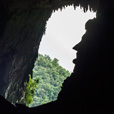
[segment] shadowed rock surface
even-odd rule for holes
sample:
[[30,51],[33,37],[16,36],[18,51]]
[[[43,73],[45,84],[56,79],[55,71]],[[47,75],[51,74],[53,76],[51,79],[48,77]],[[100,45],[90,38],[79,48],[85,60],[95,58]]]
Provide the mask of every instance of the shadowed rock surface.
[[62,8],[69,5],[74,4],[74,6],[76,6],[80,3],[82,7],[86,10],[88,9],[88,3],[95,11],[97,8],[98,4],[98,0],[95,2],[93,1],[91,2],[88,0],[85,2],[80,1],[80,2],[72,0],[70,2],[67,0],[15,0],[1,0],[0,3],[0,94],[2,95],[8,100],[13,103],[17,102],[24,103],[25,89],[26,83],[28,80],[28,74],[32,74],[32,69],[37,56],[37,52],[42,36],[45,31],[46,22],[50,17],[52,13],[52,11],[56,10],[59,8],[63,9]]
[[[80,4],[85,9],[87,9],[88,3],[93,10],[97,10],[97,19],[89,20],[86,24],[86,29],[87,31],[83,37],[81,42],[73,48],[78,51],[77,53],[77,58],[74,62],[75,66],[74,71],[71,76],[71,77],[66,80],[63,85],[62,91],[60,93],[57,101],[41,106],[29,109],[29,108],[19,105],[15,107],[1,97],[0,100],[0,106],[4,107],[3,108],[0,109],[4,114],[9,111],[4,108],[11,107],[14,111],[10,113],[19,112],[17,113],[31,114],[35,114],[39,113],[44,114],[48,113],[52,114],[56,114],[89,113],[114,113],[114,75],[113,71],[114,65],[114,53],[113,48],[114,50],[114,31],[113,33],[114,19],[113,15],[114,13],[114,4],[113,0],[108,1],[106,0],[100,0],[100,3],[93,1],[88,0],[86,1],[82,0],[78,1],[72,0],[70,2],[66,0],[56,1],[58,0],[45,0],[41,1],[35,0],[32,1],[28,0],[21,0],[16,2],[13,0],[7,0],[5,1],[0,1],[1,5],[0,10],[1,8],[0,19],[0,94],[4,96],[8,100],[12,103],[18,102],[19,103],[23,103],[25,88],[26,84],[25,84],[28,79],[28,74],[31,74],[34,63],[37,56],[37,51],[43,34],[45,30],[46,21],[48,20],[51,15],[52,11],[62,7],[66,5],[74,4],[76,5]],[[4,100],[5,105],[1,105]]]

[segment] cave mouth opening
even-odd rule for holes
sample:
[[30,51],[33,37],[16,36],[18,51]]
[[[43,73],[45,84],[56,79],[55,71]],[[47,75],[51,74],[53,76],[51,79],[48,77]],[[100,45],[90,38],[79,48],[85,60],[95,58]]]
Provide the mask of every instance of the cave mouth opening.
[[76,52],[71,48],[80,42],[83,35],[86,32],[85,27],[85,23],[90,19],[92,19],[96,17],[96,13],[92,11],[88,10],[85,14],[83,10],[83,9],[80,8],[80,6],[75,9],[77,10],[74,10],[73,6],[68,6],[70,7],[67,7],[63,10],[62,11],[60,10],[53,12],[51,17],[48,21],[47,23],[47,27],[46,32],[42,39],[39,50],[38,49],[39,54],[37,55],[39,55],[34,65],[33,72],[33,78],[30,77],[29,82],[33,83],[33,85],[36,84],[30,92],[32,93],[31,97],[30,94],[26,100],[26,103],[28,99],[28,104],[26,104],[30,107],[33,107],[48,103],[49,102],[54,101],[56,100],[61,89],[62,84],[67,77],[73,72],[74,65],[72,62],[73,59],[76,58]]

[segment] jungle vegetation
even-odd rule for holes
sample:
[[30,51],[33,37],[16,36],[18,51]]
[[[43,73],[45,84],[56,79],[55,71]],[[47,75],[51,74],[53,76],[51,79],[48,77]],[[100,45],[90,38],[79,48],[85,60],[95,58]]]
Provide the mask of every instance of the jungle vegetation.
[[62,67],[63,66],[60,66],[58,62],[59,62],[57,58],[55,58],[52,60],[48,55],[44,55],[44,56],[41,54],[39,54],[38,58],[36,60],[33,70],[33,75],[31,80],[31,76],[29,76],[29,82],[27,83],[26,94],[26,105],[30,107],[33,107],[48,103],[48,102],[55,101],[57,99],[58,95],[58,94],[61,90],[62,85],[65,79],[69,76],[70,76],[70,72]]

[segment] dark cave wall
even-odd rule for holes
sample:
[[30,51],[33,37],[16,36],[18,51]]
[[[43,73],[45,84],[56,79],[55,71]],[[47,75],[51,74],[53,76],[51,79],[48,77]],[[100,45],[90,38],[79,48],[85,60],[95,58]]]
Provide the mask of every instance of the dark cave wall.
[[45,31],[46,22],[49,18],[50,17],[53,10],[57,10],[59,8],[63,9],[62,8],[69,5],[74,4],[74,6],[78,6],[80,2],[81,5],[84,9],[84,11],[88,9],[88,5],[89,3],[90,7],[96,10],[98,6],[98,0],[94,1],[91,1],[87,0],[86,2],[80,1],[81,2],[77,1],[72,0],[70,1],[64,0],[17,0],[1,0],[0,3],[0,94],[2,95],[8,100],[13,103],[17,102],[21,102],[22,103],[24,98],[25,90],[26,83],[28,79],[28,74],[32,74],[32,69],[34,65],[34,62],[37,56],[37,52],[42,36]]
[[97,114],[101,113],[106,114],[110,114],[114,113],[114,90],[113,92],[114,86],[114,70],[113,72],[114,64],[114,50],[113,52],[114,47],[113,42],[114,44],[114,32],[113,28],[114,24],[114,16],[113,18],[114,6],[113,1],[101,1],[98,9],[97,10],[97,18],[92,20],[89,20],[86,24],[85,29],[86,27],[86,33],[83,35],[82,40],[78,45],[74,46],[74,49],[78,51],[77,53],[77,57],[78,58],[73,61],[75,65],[74,71],[70,77],[66,80],[65,81],[63,85],[62,90],[59,95],[58,100],[45,105],[29,109],[29,112],[32,114],[42,113],[43,114],[49,113],[52,114],[82,114]]
[[[71,76],[64,83],[62,90],[59,95],[58,101],[56,102],[60,102],[62,106],[67,106],[64,108],[69,110],[65,111],[70,113],[72,109],[72,112],[87,113],[89,112],[98,114],[98,113],[102,112],[103,113],[114,113],[114,90],[113,92],[114,84],[114,73],[113,69],[114,65],[114,59],[113,61],[114,55],[114,50],[113,52],[114,47],[113,42],[114,44],[114,32],[113,28],[114,24],[114,20],[113,13],[110,12],[114,12],[114,6],[113,1],[109,3],[108,1],[100,1],[100,6],[97,11],[97,18],[92,20],[90,20],[87,22],[85,27],[87,31],[85,31],[87,32],[83,35],[82,40],[79,44],[74,47],[75,50],[77,50],[77,57],[78,58],[73,61],[75,65],[74,71]],[[69,108],[70,104],[71,105],[71,110],[67,109]]]
[[[114,97],[113,99],[114,93],[113,89],[114,87],[114,72],[113,74],[114,59],[113,61],[114,56],[113,52],[114,46],[113,44],[114,40],[114,31],[113,33],[114,19],[113,15],[114,9],[114,4],[113,0],[108,1],[106,0],[100,0],[99,6],[96,2],[98,1],[85,0],[87,1],[80,0],[80,1],[71,0],[70,2],[67,0],[44,0],[42,1],[38,0],[28,1],[24,0],[24,1],[7,0],[5,1],[0,1],[2,4],[0,8],[1,9],[0,18],[0,79],[0,91],[3,96],[11,102],[14,103],[18,100],[19,102],[23,95],[24,88],[24,84],[28,79],[28,74],[31,73],[35,59],[37,56],[37,51],[40,41],[45,29],[46,22],[50,16],[53,10],[60,8],[66,5],[70,5],[74,3],[76,6],[80,3],[83,8],[87,9],[88,4],[95,10],[97,10],[97,19],[91,20],[87,22],[86,27],[87,32],[85,34],[82,38],[82,41],[78,45],[73,48],[78,51],[76,60],[74,60],[75,67],[73,72],[70,78],[69,78],[64,82],[62,90],[59,96],[57,101],[38,107],[30,109],[23,108],[23,110],[26,110],[34,114],[41,113],[67,114],[76,112],[83,113],[88,113],[86,112],[95,113],[110,113],[114,112]],[[4,99],[0,97],[6,104],[7,108],[10,104],[9,102],[7,106],[7,102]],[[8,110],[4,110],[4,113],[8,112]],[[12,109],[16,109],[11,105]],[[0,106],[2,106],[0,101]],[[24,112],[25,114],[29,112]]]
[[24,94],[24,86],[25,86],[28,79],[28,74],[30,74],[32,73],[32,69],[34,65],[34,62],[37,56],[39,44],[41,40],[42,36],[45,31],[45,28],[46,22],[50,16],[51,15],[51,11],[50,9],[46,10],[45,9],[37,10],[31,10],[31,9],[19,11],[21,10],[19,9],[12,14],[10,15],[6,15],[9,17],[5,20],[8,20],[5,26],[3,35],[2,33],[0,39],[0,64],[0,94],[2,95],[11,102],[15,102],[20,99],[23,99],[21,98]]

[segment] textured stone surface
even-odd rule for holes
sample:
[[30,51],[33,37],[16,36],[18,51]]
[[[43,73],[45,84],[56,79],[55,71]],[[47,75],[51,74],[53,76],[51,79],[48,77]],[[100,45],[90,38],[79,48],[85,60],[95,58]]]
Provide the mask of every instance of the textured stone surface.
[[0,113],[3,114],[7,113],[8,114],[8,113],[13,114],[19,114],[19,112],[16,107],[15,107],[9,102],[4,99],[4,97],[0,96]]
[[[64,83],[62,90],[60,93],[57,101],[38,107],[30,109],[30,112],[36,114],[36,113],[40,113],[45,114],[45,113],[58,114],[71,114],[75,113],[82,114],[86,114],[91,113],[89,114],[108,113],[114,113],[114,97],[113,99],[114,93],[113,89],[114,87],[114,74],[113,70],[114,62],[113,57],[114,59],[114,50],[113,52],[114,46],[113,44],[114,38],[113,28],[114,24],[113,19],[114,21],[113,13],[108,13],[114,11],[113,2],[111,3],[108,2],[108,6],[106,1],[101,1],[100,7],[99,7],[97,15],[97,19],[89,20],[86,24],[86,28],[87,32],[85,34],[82,38],[82,40],[79,44],[74,47],[74,49],[78,51],[77,54],[77,59],[73,61],[75,65],[74,72]],[[101,3],[105,2],[105,4]]]
[[[1,0],[0,9],[1,13],[0,14],[0,94],[4,96],[8,100],[14,104],[17,100],[23,102],[19,100],[24,96],[24,83],[28,80],[28,76],[32,71],[33,65],[35,60],[37,56],[37,52],[41,38],[45,30],[46,21],[48,20],[53,10],[61,8],[66,5],[74,4],[77,5],[80,3],[82,7],[87,8],[88,4],[95,10],[97,10],[97,19],[91,20],[87,22],[86,27],[87,31],[83,37],[81,43],[74,47],[75,50],[78,50],[77,59],[73,61],[76,65],[73,73],[70,78],[67,79],[64,83],[63,88],[59,96],[57,101],[38,107],[32,109],[22,108],[25,109],[25,114],[29,112],[35,114],[39,113],[44,114],[44,113],[59,114],[63,114],[81,113],[110,113],[114,112],[114,97],[113,99],[114,93],[114,75],[113,71],[114,63],[114,50],[113,52],[114,46],[113,44],[114,40],[114,35],[113,28],[114,24],[113,20],[114,20],[113,14],[114,10],[114,4],[113,0],[108,1],[106,0],[100,0],[99,6],[96,1],[86,0],[78,0],[80,1],[71,0],[70,2],[67,0],[32,0],[34,1],[28,0],[22,0],[18,1],[12,0],[7,0],[5,1]],[[6,102],[6,108],[8,106]]]
[[[22,96],[24,96],[24,87],[26,84],[27,79],[28,81],[28,74],[31,74],[34,63],[35,60],[37,56],[37,52],[42,36],[45,31],[46,22],[49,18],[53,10],[60,8],[62,9],[64,6],[73,4],[74,2],[74,6],[79,5],[79,2],[63,0],[15,0],[1,0],[0,3],[0,94],[2,95],[12,103],[19,102],[21,98],[23,100]],[[86,9],[87,8],[89,3],[94,10],[95,10],[98,6],[97,2],[91,2],[88,0],[84,3],[80,1],[81,5]]]
[[16,11],[15,12],[15,13],[9,16],[8,20],[4,29],[4,32],[0,38],[0,83],[0,94],[2,95],[11,102],[15,102],[20,99],[20,96],[23,96],[24,86],[26,82],[28,79],[28,74],[31,74],[35,59],[36,59],[38,51],[39,44],[41,40],[43,34],[45,30],[46,21],[47,21],[51,14],[51,13],[50,9],[46,10],[47,9],[29,9],[25,11],[20,11],[20,9]]

